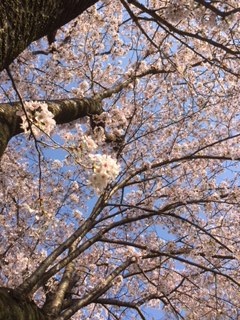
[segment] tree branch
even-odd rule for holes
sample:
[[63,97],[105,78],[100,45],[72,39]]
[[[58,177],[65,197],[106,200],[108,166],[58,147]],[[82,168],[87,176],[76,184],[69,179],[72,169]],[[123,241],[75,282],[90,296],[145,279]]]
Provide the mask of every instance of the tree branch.
[[107,276],[105,280],[98,285],[91,291],[85,295],[85,296],[74,303],[73,303],[71,307],[70,307],[61,314],[62,315],[55,320],[66,320],[70,318],[73,314],[81,308],[93,302],[94,302],[101,296],[113,285],[112,281],[124,270],[130,265],[135,262],[135,258],[130,258],[123,263],[118,267],[110,274]]
[[98,303],[104,305],[111,305],[121,307],[129,308],[133,309],[137,311],[139,315],[142,320],[146,320],[146,319],[136,303],[123,301],[115,299],[110,299],[112,298],[107,299],[103,298],[100,298],[96,300],[95,303]]
[[[237,51],[233,50],[227,46],[210,38],[204,37],[197,33],[193,33],[188,31],[181,30],[177,28],[164,19],[153,10],[149,9],[142,4],[136,0],[134,0],[128,1],[137,8],[146,13],[150,15],[156,23],[168,33],[167,29],[172,32],[184,37],[194,38],[199,40],[203,42],[209,43],[211,46],[219,48],[229,54],[234,55],[239,55],[240,51],[238,49]],[[125,2],[125,6],[126,4],[125,0],[121,0],[122,3]],[[141,19],[145,20],[144,18]],[[142,18],[137,18],[140,19]]]
[[226,18],[227,16],[235,14],[235,13],[240,12],[240,8],[236,8],[228,11],[222,11],[217,8],[211,4],[211,2],[204,0],[195,0],[195,2],[196,2],[215,13],[217,15],[223,17],[221,18]]
[[[60,312],[67,292],[71,289],[71,284],[74,274],[74,263],[71,261],[66,267],[63,276],[57,289],[52,300],[51,300],[49,304],[45,304],[44,307],[44,311],[48,316],[49,317],[53,318],[57,316]],[[69,254],[70,254],[76,249],[78,240],[76,242],[71,245],[69,250]]]
[[[71,98],[73,99],[52,100],[44,101],[48,106],[49,110],[54,114],[54,118],[57,124],[61,124],[68,123],[77,119],[84,117],[88,115],[99,115],[103,110],[101,105],[101,101],[93,98],[81,98],[83,99]],[[4,103],[0,104],[0,158],[1,158],[5,150],[10,139],[14,136],[24,131],[21,127],[21,118],[17,115],[17,111],[22,108],[21,102],[13,102],[12,104]]]

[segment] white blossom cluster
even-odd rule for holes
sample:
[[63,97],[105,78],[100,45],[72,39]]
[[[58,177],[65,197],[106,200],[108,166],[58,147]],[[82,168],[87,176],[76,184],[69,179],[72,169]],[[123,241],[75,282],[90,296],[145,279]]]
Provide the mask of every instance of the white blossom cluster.
[[[84,132],[80,125],[75,125],[76,131],[78,133],[73,136],[70,132],[63,139],[70,140],[72,144],[68,148],[76,163],[86,170],[87,176],[87,181],[88,185],[92,187],[97,194],[100,194],[106,187],[106,186],[116,178],[120,171],[120,166],[114,158],[109,155],[102,153],[97,152],[99,145],[101,145],[105,136],[103,131],[94,132],[93,137],[87,133]],[[56,162],[55,160],[54,167],[58,168],[59,164],[57,160]]]
[[82,135],[80,139],[81,139],[81,141],[77,147],[70,148],[71,151],[75,158],[77,163],[81,164],[88,167],[89,161],[89,153],[94,151],[97,147],[97,145],[94,141],[90,136]]
[[29,102],[24,102],[24,107],[27,114],[27,117],[23,110],[19,110],[17,114],[21,117],[22,121],[21,127],[24,131],[26,133],[30,132],[30,125],[32,130],[32,131],[35,136],[39,136],[44,132],[49,135],[52,132],[56,125],[56,123],[54,119],[53,120],[54,116],[48,109],[48,105],[46,103],[37,101],[27,101]]
[[[124,111],[115,107],[112,108],[112,109],[107,112],[103,112],[101,115],[95,116],[95,121],[104,122],[105,126],[106,126],[105,129],[107,133],[106,135],[108,139],[112,141],[116,141],[116,140],[124,135],[126,127],[128,122],[126,116],[130,114],[129,111],[124,110]],[[98,127],[98,140],[105,138],[105,136],[104,132],[101,132],[101,127]],[[96,131],[95,134],[96,136]]]
[[120,166],[115,159],[108,155],[94,154],[93,156],[93,154],[88,156],[92,162],[93,172],[90,177],[89,182],[90,184],[96,192],[96,193],[100,193],[102,191],[106,188],[107,184],[114,180],[119,173],[120,171]]
[[88,136],[84,135],[82,139],[82,145],[81,143],[82,150],[83,148],[85,152],[91,152],[95,150],[96,148],[97,150],[97,145],[94,141],[91,136]]

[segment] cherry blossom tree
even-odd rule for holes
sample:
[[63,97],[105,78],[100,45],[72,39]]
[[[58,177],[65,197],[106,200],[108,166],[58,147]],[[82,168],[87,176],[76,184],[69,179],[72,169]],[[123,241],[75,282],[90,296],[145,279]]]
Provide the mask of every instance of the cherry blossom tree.
[[1,258],[0,319],[103,319],[236,319],[240,316],[239,273],[240,249],[239,245],[240,125],[239,81],[240,69],[239,20],[240,10],[237,0],[218,1],[190,0],[140,1],[106,0],[97,2],[83,2],[82,10],[73,12],[64,22],[76,18],[66,25],[59,23],[55,41],[47,41],[46,30],[32,36],[6,60],[2,59],[1,88],[0,119],[1,123],[0,140],[0,229],[1,233],[0,252]]

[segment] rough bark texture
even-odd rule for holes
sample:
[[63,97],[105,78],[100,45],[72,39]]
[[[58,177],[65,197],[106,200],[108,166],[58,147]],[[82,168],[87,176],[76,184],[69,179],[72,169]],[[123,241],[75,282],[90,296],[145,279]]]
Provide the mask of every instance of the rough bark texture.
[[37,308],[35,304],[33,302],[24,300],[20,297],[16,295],[14,291],[7,288],[0,288],[0,320],[47,320],[39,308]]
[[57,29],[73,19],[99,0],[18,0],[0,0],[0,71],[6,68],[30,43],[46,35],[52,34]]
[[[68,123],[77,119],[84,117],[88,115],[93,115],[100,114],[103,110],[101,106],[101,100],[92,98],[85,98],[81,99],[67,99],[57,100],[43,101],[48,104],[48,109],[54,114],[54,118],[57,124],[61,124]],[[22,129],[20,126],[21,122],[21,118],[16,114],[17,110],[21,109],[21,102],[15,102],[10,105],[6,103],[0,104],[0,158],[1,158],[7,146],[9,140],[14,136],[24,131]]]

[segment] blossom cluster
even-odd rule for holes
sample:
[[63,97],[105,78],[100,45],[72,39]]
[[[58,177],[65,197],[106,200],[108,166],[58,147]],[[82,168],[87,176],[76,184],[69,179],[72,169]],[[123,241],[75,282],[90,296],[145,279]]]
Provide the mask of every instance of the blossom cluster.
[[24,102],[25,113],[23,110],[19,110],[17,114],[21,117],[22,121],[21,126],[25,133],[28,133],[30,130],[30,125],[32,131],[35,136],[39,136],[44,132],[49,135],[53,130],[56,124],[53,113],[48,110],[48,106],[46,103],[38,101],[27,101],[29,102]]
[[80,138],[81,140],[81,141],[77,147],[70,147],[69,150],[71,151],[75,158],[77,163],[80,163],[85,166],[88,166],[89,159],[88,158],[89,152],[93,152],[97,147],[97,145],[91,137],[83,134]]
[[112,181],[116,178],[120,171],[120,166],[115,159],[108,155],[94,154],[89,155],[89,157],[92,162],[93,172],[90,177],[89,180],[90,185],[92,186],[97,193],[99,193],[105,189],[108,183]]
[[95,123],[99,122],[99,123],[103,122],[105,126],[105,131],[107,132],[102,132],[101,127],[101,126],[97,127],[97,131],[96,129],[95,133],[96,137],[98,132],[98,140],[101,140],[101,137],[105,139],[105,136],[112,141],[115,141],[124,136],[125,130],[127,126],[128,121],[127,120],[126,115],[129,115],[129,111],[124,110],[124,111],[119,108],[115,107],[112,107],[108,112],[104,112],[101,114],[97,116],[95,116]]
[[[76,163],[86,170],[87,180],[88,185],[92,187],[97,194],[100,194],[106,187],[106,186],[116,178],[120,171],[120,166],[115,159],[111,156],[106,154],[106,150],[101,148],[105,137],[104,133],[101,129],[101,127],[96,127],[92,135],[85,131],[79,124],[75,124],[74,135],[71,133],[64,134],[63,138],[66,142],[69,142],[69,146],[66,147]],[[54,167],[59,168],[59,162],[55,160]],[[69,165],[70,158],[68,154],[66,160]],[[96,121],[100,120],[97,117]]]
[[85,135],[83,136],[82,147],[86,149],[87,152],[91,152],[97,148],[97,144],[94,141],[91,136],[87,136]]

